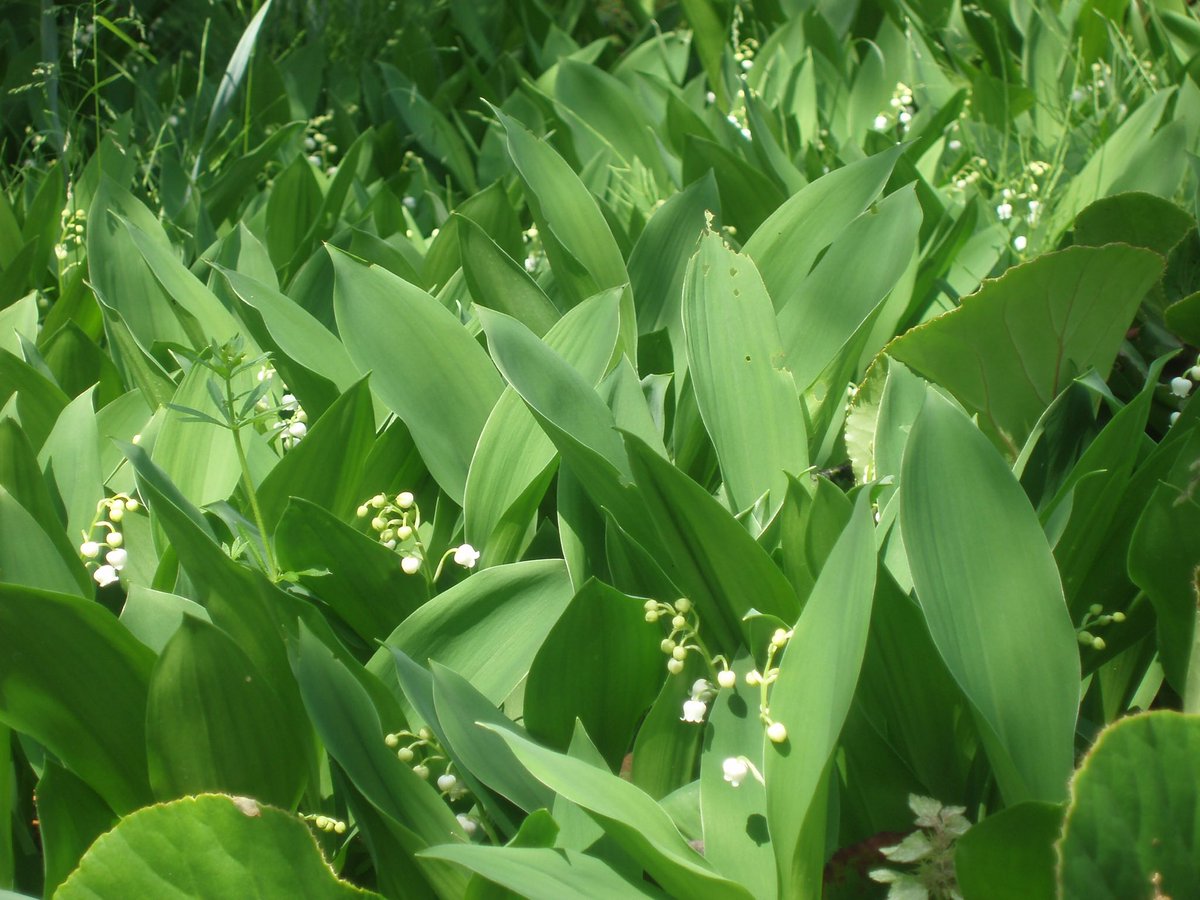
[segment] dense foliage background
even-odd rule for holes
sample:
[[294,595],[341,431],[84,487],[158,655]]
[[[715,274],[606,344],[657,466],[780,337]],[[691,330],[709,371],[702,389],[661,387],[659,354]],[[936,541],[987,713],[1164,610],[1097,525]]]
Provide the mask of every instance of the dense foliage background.
[[1200,634],[1200,408],[1188,400],[1200,375],[1200,22],[1184,0],[711,0],[174,2],[6,3],[0,45],[0,894],[57,896],[718,897],[1188,897],[1200,880]]

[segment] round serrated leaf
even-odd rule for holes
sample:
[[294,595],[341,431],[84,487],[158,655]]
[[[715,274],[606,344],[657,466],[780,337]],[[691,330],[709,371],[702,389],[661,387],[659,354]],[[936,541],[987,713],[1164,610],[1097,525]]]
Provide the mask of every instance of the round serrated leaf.
[[247,798],[207,794],[144,808],[126,817],[93,844],[75,871],[54,896],[59,900],[120,900],[131,897],[154,897],[166,900],[189,898],[310,898],[314,900],[341,900],[380,897],[337,878],[324,859],[311,832],[297,817]]

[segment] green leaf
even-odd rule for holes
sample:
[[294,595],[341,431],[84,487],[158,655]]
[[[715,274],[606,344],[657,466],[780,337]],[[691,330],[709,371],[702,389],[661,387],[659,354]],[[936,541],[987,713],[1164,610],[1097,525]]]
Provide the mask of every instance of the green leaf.
[[635,884],[625,879],[601,860],[572,850],[528,847],[492,847],[467,844],[455,845],[447,844],[422,851],[421,856],[440,859],[459,865],[532,900],[561,900],[565,897],[607,898],[611,900],[627,897],[662,897],[660,893],[644,883]]
[[[605,289],[624,285],[629,282],[622,254],[596,202],[578,176],[547,142],[539,140],[520,123],[502,112],[494,110],[506,134],[508,152],[527,190],[527,197],[558,284],[571,306]],[[623,298],[621,316],[621,341],[623,352],[636,359],[637,330],[632,299]]]
[[460,772],[467,773],[528,812],[549,808],[555,798],[542,784],[530,777],[496,733],[485,726],[498,730],[505,729],[524,735],[524,730],[507,718],[466,680],[455,672],[433,661],[430,665],[432,672],[432,697],[441,736],[454,758]]
[[1200,845],[1196,823],[1200,813],[1195,761],[1200,755],[1200,719],[1165,710],[1123,719],[1102,732],[1071,783],[1071,799],[1058,848],[1059,889],[1063,896],[1095,898],[1101,900],[1151,895],[1186,896],[1200,880]]
[[592,579],[581,588],[549,634],[532,664],[525,688],[524,724],[534,738],[563,752],[568,748],[578,720],[595,741],[610,769],[619,769],[641,717],[657,696],[664,669],[660,628],[646,622],[642,602]]
[[[547,478],[557,452],[514,387],[508,387],[495,405],[482,432],[471,463],[465,491],[465,528],[467,540],[482,551],[485,566],[513,561],[545,487],[534,496],[526,496],[541,478]],[[607,291],[574,307],[546,333],[544,343],[581,375],[585,384],[596,385],[613,355],[619,320],[618,298],[615,291]],[[508,358],[501,347],[493,345],[493,352],[502,358]],[[493,341],[504,341],[492,328]]]
[[207,794],[148,807],[122,819],[114,830],[101,837],[85,855],[78,868],[54,896],[63,900],[113,900],[135,896],[182,897],[260,897],[284,895],[315,900],[342,900],[381,897],[337,878],[323,857],[311,830],[295,816],[245,797]]
[[504,386],[486,355],[452,314],[428,294],[377,266],[365,267],[340,251],[328,247],[336,273],[334,303],[341,335],[360,372],[373,371],[373,387],[383,401],[407,424],[424,461],[442,489],[461,506],[471,457],[489,414]]
[[717,234],[707,234],[689,264],[683,290],[683,321],[689,368],[700,412],[718,454],[730,506],[736,512],[747,510],[769,491],[771,509],[779,508],[786,490],[787,474],[797,475],[808,467],[804,414],[785,354],[771,301],[752,260],[731,250]]
[[825,808],[831,759],[855,693],[867,641],[876,577],[875,537],[869,510],[869,492],[861,492],[849,522],[821,571],[779,663],[779,674],[770,694],[770,717],[787,728],[787,740],[765,745],[766,814],[775,853],[781,896],[803,896],[819,893],[825,859]]
[[787,580],[769,556],[739,522],[706,491],[637,438],[626,435],[626,444],[636,483],[644,496],[650,519],[667,554],[657,562],[694,604],[704,630],[713,636],[714,649],[732,651],[749,629],[743,618],[751,609],[793,622],[799,610],[798,599]]
[[889,345],[888,353],[949,390],[970,412],[977,413],[986,432],[1014,458],[1041,414],[1070,380],[1092,367],[1106,378],[1128,327],[1145,293],[1162,276],[1163,258],[1150,251],[1118,244],[1098,248],[1076,247],[1045,255],[1010,269],[953,310],[905,334]]
[[258,487],[258,498],[268,530],[277,523],[290,499],[298,497],[322,506],[338,517],[348,518],[362,500],[358,495],[365,460],[375,443],[374,419],[370,392],[365,379],[343,393],[325,413],[310,426],[302,441],[289,450]]
[[147,688],[154,654],[130,635],[106,609],[92,601],[15,585],[0,585],[0,655],[6,662],[0,673],[0,718],[12,728],[30,735],[57,756],[67,768],[84,780],[119,814],[130,811],[151,800],[146,764],[145,727]]
[[157,654],[161,654],[162,650],[178,630],[185,617],[192,617],[210,622],[208,613],[203,606],[187,598],[171,593],[154,590],[135,583],[129,589],[120,616],[121,624],[140,641]]
[[[497,181],[488,187],[461,202],[441,224],[437,235],[433,236],[425,256],[422,275],[433,291],[448,284],[459,269],[464,269],[471,260],[465,249],[460,230],[470,225],[476,226],[476,235],[487,236],[487,242],[476,242],[473,246],[490,249],[493,254],[502,254],[509,264],[524,258],[524,241],[518,216],[501,181]],[[524,267],[517,263],[517,268],[524,274]]]
[[51,381],[35,368],[16,356],[5,351],[0,351],[0,405],[8,404],[9,416],[14,409],[10,398],[15,392],[15,419],[19,421],[33,448],[39,450],[52,430],[55,423],[69,402],[69,398]]
[[45,883],[44,896],[52,896],[54,891],[77,867],[80,860],[96,839],[116,824],[117,816],[97,793],[76,775],[51,760],[47,760],[36,787],[38,826],[44,857]]
[[747,898],[751,896],[744,888],[713,873],[704,860],[685,840],[664,810],[639,788],[604,770],[577,759],[551,751],[507,731],[496,729],[524,766],[537,778],[557,793],[587,810],[624,851],[640,863],[662,888],[673,895],[712,898]]
[[790,198],[759,227],[744,247],[744,252],[755,261],[777,310],[781,310],[799,290],[819,252],[825,247],[878,196],[889,178],[902,148],[898,146],[828,173],[811,183]]
[[1054,897],[1056,892],[1054,845],[1061,829],[1064,811],[1062,805],[1039,802],[1024,802],[992,814],[974,826],[956,842],[954,854],[955,873],[963,896],[985,896],[999,900],[1023,900]]
[[683,157],[683,180],[690,183],[711,172],[717,183],[723,220],[736,229],[739,235],[754,235],[769,217],[784,204],[787,198],[781,188],[758,168],[745,161],[741,156],[710,140],[690,134],[686,140]]
[[[4,488],[0,486],[0,533],[13,537],[0,542],[0,581],[78,596],[90,595],[90,581],[80,577],[82,569],[78,559],[68,560],[56,545],[45,528]],[[61,524],[52,520],[46,524],[51,532],[61,532]]]
[[510,315],[522,322],[539,337],[545,336],[559,318],[559,312],[546,294],[525,270],[522,264],[507,254],[481,226],[457,212],[450,221],[458,223],[457,231],[461,252],[463,274],[475,303]]
[[1078,647],[1049,545],[1032,507],[1005,462],[968,418],[932,390],[913,428],[904,456],[900,494],[900,525],[917,594],[939,654],[973,706],[1000,790],[1009,804],[1029,799],[1056,802],[1064,798],[1073,760],[1074,735],[1079,696]]
[[93,406],[94,389],[89,389],[78,396],[65,407],[39,454],[39,462],[53,479],[67,513],[67,533],[72,537],[88,532],[96,516],[98,503],[103,497],[102,483],[104,479],[101,469],[97,421]]
[[457,129],[433,104],[419,93],[416,85],[395,67],[386,63],[380,63],[379,68],[383,72],[387,95],[412,133],[430,157],[444,166],[470,194],[478,191],[472,159],[473,154]]
[[1153,250],[1165,256],[1173,249],[1196,224],[1192,217],[1169,200],[1141,192],[1129,192],[1098,200],[1080,213],[1074,224],[1074,244],[1097,246],[1115,242],[1120,242]]
[[382,676],[393,666],[388,648],[397,648],[421,664],[433,659],[463,676],[492,703],[499,705],[526,675],[535,654],[572,597],[570,582],[562,560],[535,560],[481,570],[428,602],[399,625],[372,660],[369,670]]
[[265,213],[265,241],[272,261],[277,269],[289,274],[297,264],[308,257],[312,248],[311,224],[320,218],[323,196],[314,174],[312,165],[304,154],[297,154],[285,169],[275,177],[268,196]]
[[305,734],[297,734],[274,688],[228,634],[200,619],[184,614],[179,630],[163,649],[150,680],[146,725],[150,778],[158,798],[165,799],[209,791],[243,794],[293,809],[308,781]]

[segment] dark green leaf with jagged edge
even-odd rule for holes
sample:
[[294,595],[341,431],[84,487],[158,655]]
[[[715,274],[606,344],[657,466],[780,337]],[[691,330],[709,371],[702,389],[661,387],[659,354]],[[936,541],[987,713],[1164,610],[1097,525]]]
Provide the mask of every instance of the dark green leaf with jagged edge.
[[336,275],[335,304],[340,332],[350,354],[362,372],[372,371],[373,390],[407,425],[427,467],[452,500],[462,502],[471,457],[487,419],[504,386],[488,357],[451,312],[424,291],[376,266],[367,267],[337,249],[327,248],[333,259]]
[[1076,773],[1061,837],[1057,845],[1059,896],[1104,900],[1155,895],[1175,897],[1188,896],[1200,882],[1200,725],[1200,717],[1162,710],[1123,719],[1103,731]]
[[548,636],[534,660],[525,687],[524,724],[534,738],[556,749],[567,750],[578,719],[593,736],[610,769],[618,769],[632,740],[636,726],[657,695],[664,670],[664,658],[660,648],[661,628],[646,622],[642,601],[628,596],[594,579],[582,586]]
[[378,898],[382,895],[356,887],[335,876],[308,826],[293,815],[250,798],[216,794],[205,794],[147,807],[123,818],[112,831],[100,837],[81,861],[79,867],[54,895],[62,900],[122,900],[129,897],[222,897],[263,898],[285,896],[307,900],[349,900],[353,898]]
[[900,525],[917,595],[939,653],[975,710],[982,737],[1001,792],[1009,804],[1029,799],[1055,802],[1063,798],[1071,769],[1079,694],[1078,646],[1049,544],[1034,511],[1001,455],[964,413],[931,389],[905,448],[900,491]]
[[0,716],[12,728],[30,735],[54,754],[120,814],[151,801],[145,750],[145,710],[153,653],[129,634],[105,608],[91,600],[14,585],[0,585],[0,657],[6,661],[0,672]]
[[870,517],[868,491],[861,492],[847,525],[822,568],[780,660],[778,678],[771,690],[769,716],[787,730],[784,741],[765,743],[763,772],[766,782],[766,814],[772,840],[781,896],[802,896],[819,893],[825,856],[826,798],[831,776],[831,760],[856,689],[866,647],[876,580],[875,536]]
[[1062,826],[1064,806],[1029,800],[994,813],[975,825],[955,843],[954,867],[960,890],[964,897],[987,897],[996,900],[1029,900],[1055,897],[1055,844]]
[[1080,213],[1074,222],[1074,242],[1081,245],[1096,246],[1118,242],[1154,250],[1165,257],[1195,224],[1193,218],[1177,206],[1166,199],[1142,192],[1128,192],[1098,200]]
[[1072,378],[1093,367],[1105,378],[1143,296],[1162,274],[1163,258],[1148,250],[1121,245],[1098,247],[1072,247],[1042,256],[1011,269],[964,300],[959,307],[899,337],[888,346],[888,353],[949,390],[969,411],[980,415],[981,426],[998,445],[1014,458],[1043,411]]
[[146,732],[151,782],[160,800],[204,792],[224,792],[248,795],[287,808],[293,808],[308,783],[308,767],[304,734],[295,731],[304,725],[290,718],[275,688],[227,634],[202,620],[184,614],[180,628],[162,650],[150,680]]

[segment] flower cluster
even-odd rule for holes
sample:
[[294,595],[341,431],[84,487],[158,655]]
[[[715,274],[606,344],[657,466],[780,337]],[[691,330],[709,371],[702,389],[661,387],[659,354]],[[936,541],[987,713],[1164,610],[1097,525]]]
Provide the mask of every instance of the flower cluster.
[[673,675],[682,673],[689,652],[698,651],[707,655],[699,635],[699,620],[691,601],[686,598],[679,598],[671,605],[650,599],[645,602],[644,606],[646,622],[655,623],[662,619],[669,620],[671,627],[669,634],[660,643],[661,651],[668,656],[667,667],[669,673]]
[[897,127],[901,136],[906,135],[916,111],[912,89],[904,83],[897,83],[889,103],[889,109],[878,114],[874,120],[874,127],[876,131],[883,131],[893,127]]
[[1104,614],[1101,604],[1092,604],[1084,616],[1077,630],[1077,638],[1080,644],[1099,651],[1105,649],[1106,643],[1103,638],[1092,634],[1088,629],[1107,626],[1112,623],[1120,624],[1127,618],[1123,612],[1117,611],[1110,614]]
[[957,884],[954,866],[955,843],[972,825],[964,816],[965,808],[946,806],[932,798],[909,795],[909,805],[915,816],[916,830],[897,845],[881,849],[881,853],[891,862],[916,865],[915,873],[886,868],[872,870],[869,874],[872,880],[890,885],[887,897],[896,900],[905,897],[926,897],[941,900],[962,900]]
[[306,127],[306,135],[304,139],[304,147],[310,163],[319,169],[324,170],[327,175],[332,176],[336,174],[336,167],[334,161],[338,153],[339,149],[322,130],[332,122],[332,114],[326,113],[310,119]]
[[435,769],[442,770],[435,782],[440,793],[449,800],[457,800],[469,792],[453,772],[453,763],[449,761],[429,728],[421,728],[416,733],[404,730],[386,735],[384,739],[387,746],[395,751],[399,760],[412,768],[413,772],[421,779],[428,780]]
[[776,658],[793,636],[793,630],[780,628],[775,630],[769,643],[763,672],[754,669],[746,675],[745,682],[752,687],[758,687],[760,691],[760,719],[766,727],[766,735],[771,742],[781,744],[788,740],[788,733],[785,724],[773,719],[770,712],[769,700],[770,686],[778,679],[779,669],[774,663]]
[[[124,537],[118,526],[127,512],[136,512],[141,506],[136,499],[125,493],[118,493],[98,502],[96,516],[86,532],[82,534],[83,540],[79,547],[79,553],[87,566],[96,565],[91,575],[100,587],[106,587],[119,581],[119,573],[127,563],[127,552],[124,546]],[[103,552],[104,563],[97,562]],[[96,537],[98,529],[101,533]]]
[[343,821],[339,820],[319,814],[306,814],[300,816],[301,819],[308,822],[320,831],[331,834],[342,835],[347,831],[347,824]]
[[532,225],[521,234],[526,254],[524,261],[524,267],[527,273],[534,274],[545,259],[545,253],[541,243],[538,229],[536,225]]
[[[278,436],[283,452],[289,451],[307,435],[308,417],[298,400],[286,387],[282,386],[283,392],[277,405],[273,405],[268,397],[262,396],[255,405],[256,413],[265,415],[274,411],[278,418],[270,422],[269,427],[272,439]],[[268,364],[263,364],[255,375],[259,384],[273,381],[277,371]]]
[[[1200,382],[1200,355],[1197,355],[1196,364],[1190,368],[1182,375],[1173,377],[1169,383],[1169,391],[1172,396],[1181,400],[1186,398],[1190,395],[1195,383]],[[1170,424],[1174,425],[1181,413],[1177,410],[1170,414]]]
[[69,205],[61,211],[61,227],[59,239],[54,248],[55,257],[61,263],[66,262],[71,252],[83,249],[85,234],[86,211],[81,208],[72,210]]
[[[370,517],[370,526],[384,546],[401,554],[401,570],[407,575],[415,575],[422,569],[427,551],[421,535],[421,514],[412,491],[403,491],[390,498],[382,493],[375,495],[358,507],[356,515],[360,518]],[[440,576],[446,561],[452,559],[455,564],[468,569],[475,567],[482,554],[471,545],[466,543],[448,549],[439,560],[431,581],[436,581]]]

